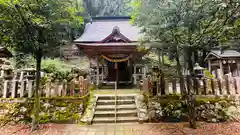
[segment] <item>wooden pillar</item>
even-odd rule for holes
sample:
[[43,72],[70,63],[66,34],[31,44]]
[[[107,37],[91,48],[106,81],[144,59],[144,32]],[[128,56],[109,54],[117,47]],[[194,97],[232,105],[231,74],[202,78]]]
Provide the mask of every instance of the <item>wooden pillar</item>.
[[237,70],[237,76],[240,76],[239,71],[239,62],[240,61],[236,60]]
[[210,73],[212,73],[211,70],[211,60],[208,60],[208,69]]
[[231,69],[229,61],[227,61],[228,69],[228,73],[232,72],[231,71]]
[[133,72],[132,68],[133,66],[132,65],[132,61],[129,61],[129,66],[128,64],[129,68],[128,66],[130,74],[130,80],[132,84],[134,82],[132,81],[133,79],[132,80],[133,76]]
[[96,56],[97,68],[96,82],[97,88],[99,85],[99,78],[100,80],[99,75],[100,75],[99,72],[99,61],[98,56]]
[[118,83],[119,81],[119,77],[118,64],[117,65],[117,66],[115,70],[116,70],[116,77],[115,86],[115,90],[117,90]]
[[102,83],[104,79],[104,65],[102,63],[102,69],[101,78]]
[[134,64],[134,72],[133,77],[134,75],[134,85],[138,84],[137,83],[136,68],[136,64]]
[[220,70],[220,78],[222,78],[224,73],[223,65],[222,60],[219,60]]

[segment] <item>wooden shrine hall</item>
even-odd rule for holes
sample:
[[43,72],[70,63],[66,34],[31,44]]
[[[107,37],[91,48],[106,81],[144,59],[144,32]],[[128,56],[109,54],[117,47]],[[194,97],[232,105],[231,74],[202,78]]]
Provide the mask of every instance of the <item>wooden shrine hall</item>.
[[74,41],[75,45],[80,50],[89,58],[94,60],[96,64],[93,66],[91,66],[93,72],[91,74],[92,81],[96,83],[97,87],[101,84],[114,84],[121,85],[123,84],[128,85],[132,84],[136,85],[138,81],[142,79],[145,76],[148,69],[144,63],[140,62],[142,58],[147,52],[146,50],[139,51],[138,47],[139,43],[136,41],[141,37],[140,29],[130,24],[130,17],[96,17],[91,19],[93,20],[86,24],[84,32],[81,37]]
[[240,52],[236,51],[238,50],[232,50],[228,49],[226,50],[222,50],[224,51],[218,50],[211,50],[205,59],[208,63],[208,69],[214,76],[218,78],[222,78],[223,76],[223,75],[231,73],[233,77],[240,76]]

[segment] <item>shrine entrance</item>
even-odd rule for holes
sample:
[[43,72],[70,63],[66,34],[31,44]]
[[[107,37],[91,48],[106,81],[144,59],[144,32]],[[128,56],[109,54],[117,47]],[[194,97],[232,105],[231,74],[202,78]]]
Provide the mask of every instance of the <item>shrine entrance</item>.
[[[96,17],[98,18],[93,18],[91,23],[88,23],[88,27],[84,31],[81,37],[80,37],[74,41],[75,45],[76,51],[80,50],[90,59],[94,60],[93,65],[90,64],[91,74],[90,72],[91,83],[96,84],[97,88],[101,87],[104,85],[122,85],[124,86],[133,84],[135,87],[142,78],[146,77],[147,66],[137,62],[149,51],[146,49],[138,49],[139,43],[137,42],[141,35],[138,28],[134,26],[130,23],[130,17],[116,17],[112,18],[106,17]],[[141,67],[139,69],[139,63]]]
[[116,81],[120,84],[127,83],[127,84],[131,83],[132,78],[131,80],[132,73],[130,69],[130,65],[129,67],[128,62],[119,62],[117,65],[117,69],[115,66],[116,66],[114,63],[109,63],[107,64],[108,72],[107,80],[105,80],[110,82],[113,81],[115,82]]

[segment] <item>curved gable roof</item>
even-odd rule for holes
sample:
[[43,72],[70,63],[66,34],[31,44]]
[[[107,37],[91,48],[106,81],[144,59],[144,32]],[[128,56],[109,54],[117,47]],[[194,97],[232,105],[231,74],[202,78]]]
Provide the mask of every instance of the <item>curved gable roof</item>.
[[233,58],[240,57],[240,52],[236,51],[238,50],[226,49],[228,50],[222,50],[224,51],[218,50],[211,50],[207,56],[206,56],[205,60],[209,58],[210,58],[211,55],[215,56],[215,57],[220,59],[223,58],[231,58],[235,57]]
[[134,42],[138,40],[142,34],[141,35],[140,30],[138,27],[134,26],[130,23],[130,17],[97,17],[92,19],[94,20],[90,23],[88,23],[86,24],[84,32],[81,37],[75,40],[75,42],[101,42],[110,35],[112,34],[114,28],[117,27],[119,28],[119,31],[121,34],[132,42]]

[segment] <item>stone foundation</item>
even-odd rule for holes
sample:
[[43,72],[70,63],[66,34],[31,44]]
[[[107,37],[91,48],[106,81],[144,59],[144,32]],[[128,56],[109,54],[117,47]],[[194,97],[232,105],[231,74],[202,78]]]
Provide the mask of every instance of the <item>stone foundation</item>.
[[[196,104],[197,120],[200,121],[213,122],[234,121],[239,121],[240,119],[240,101],[238,97],[214,97],[210,98],[198,97],[197,100]],[[175,96],[171,95],[173,96],[167,96],[149,99],[145,105],[144,102],[139,104],[141,106],[138,108],[146,108],[146,104],[147,104],[147,114],[146,112],[142,113],[142,111],[138,112],[141,114],[138,116],[145,118],[149,118],[147,119],[151,122],[155,122],[162,121],[173,122],[188,121],[188,113],[186,101],[182,100],[180,96]],[[145,101],[146,102],[146,98]]]
[[[71,97],[67,98],[61,98],[55,97],[57,98],[41,98],[40,103],[40,114],[39,112],[40,119],[40,123],[56,122],[59,123],[78,123],[84,112],[85,106],[87,100],[87,96],[86,98],[75,98]],[[11,123],[27,123],[31,122],[32,118],[33,107],[34,99],[28,99],[24,98],[26,99],[1,99],[0,106],[0,124]]]

